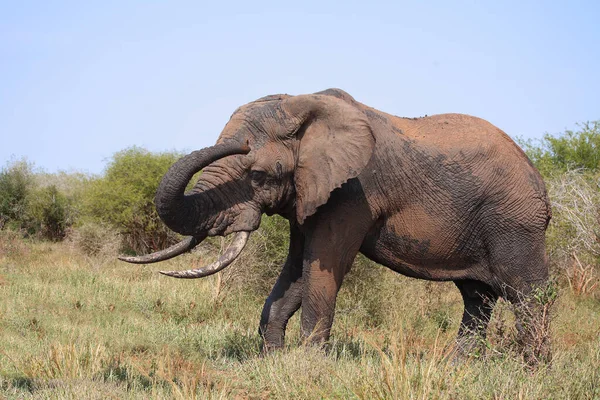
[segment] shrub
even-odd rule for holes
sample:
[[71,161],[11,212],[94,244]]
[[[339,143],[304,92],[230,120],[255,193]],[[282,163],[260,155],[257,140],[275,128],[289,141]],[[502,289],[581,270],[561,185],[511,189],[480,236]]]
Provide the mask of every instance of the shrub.
[[94,257],[114,258],[119,253],[121,245],[121,238],[119,233],[113,228],[105,224],[99,223],[88,222],[71,230],[69,234],[69,238],[73,245],[77,249],[87,256]]
[[553,268],[562,274],[566,276],[570,289],[577,295],[583,295],[591,293],[598,287],[600,258],[600,175],[578,170],[558,174],[547,180],[548,187],[553,207],[553,218],[547,233],[547,239],[548,249]]
[[27,211],[29,196],[34,187],[33,174],[33,165],[22,159],[23,160],[9,162],[5,168],[0,172],[0,230],[7,225],[18,230],[24,228],[27,223]]
[[116,153],[108,164],[104,176],[90,180],[84,198],[84,213],[87,218],[99,223],[107,223],[115,227],[121,234],[127,247],[135,253],[145,253],[163,248],[176,242],[178,237],[160,221],[153,202],[154,196],[160,180],[170,166],[175,162],[179,155],[171,152],[159,153],[153,153],[137,147],[132,147]]
[[554,171],[564,172],[575,169],[583,169],[591,171],[597,171],[600,167],[600,121],[590,122],[579,124],[580,130],[576,131],[572,131],[568,130],[563,134],[555,136],[547,134],[539,141],[530,141],[520,140],[519,142],[533,162],[544,176],[548,176]]
[[551,178],[547,180],[548,188],[553,206],[553,218],[548,233],[548,240],[549,250],[553,260],[564,265],[571,264],[572,254],[577,254],[583,263],[597,263],[600,259],[600,176],[580,171],[569,171]]
[[29,222],[30,230],[36,232],[44,238],[54,241],[58,241],[65,238],[68,227],[72,226],[73,218],[69,200],[63,193],[59,192],[55,185],[39,189],[34,192],[28,206]]
[[[289,222],[280,216],[263,216],[260,228],[251,235],[249,242],[236,263],[221,273],[219,284],[223,288],[218,288],[217,292],[229,288],[240,288],[249,293],[263,295],[270,291],[286,260],[289,246]],[[219,252],[219,247],[223,248],[225,239],[214,238],[204,246],[204,250]]]
[[0,229],[7,227],[20,231],[29,236],[36,236],[55,241],[61,240],[65,237],[67,229],[73,223],[75,216],[73,193],[69,198],[54,184],[47,184],[53,174],[34,173],[34,168],[32,164],[24,160],[10,162],[0,174]]

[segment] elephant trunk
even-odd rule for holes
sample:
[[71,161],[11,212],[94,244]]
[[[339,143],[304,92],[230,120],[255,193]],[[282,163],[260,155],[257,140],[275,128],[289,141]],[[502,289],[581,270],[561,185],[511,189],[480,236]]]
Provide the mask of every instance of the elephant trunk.
[[[160,217],[167,226],[174,231],[184,235],[191,235],[179,243],[166,249],[151,254],[133,257],[124,256],[118,257],[123,261],[138,264],[145,264],[163,261],[192,250],[198,244],[208,235],[202,231],[203,221],[207,220],[208,216],[205,209],[202,195],[185,195],[185,188],[194,174],[215,161],[224,157],[237,154],[247,154],[250,150],[247,144],[242,144],[235,141],[230,141],[196,151],[184,156],[171,166],[159,185],[155,198],[156,209]],[[193,278],[207,276],[217,272],[233,262],[245,245],[249,236],[249,232],[238,232],[231,246],[218,261],[204,268],[188,271],[184,271],[180,274],[169,272],[163,272],[174,277]]]
[[206,217],[201,195],[184,195],[186,186],[194,174],[215,161],[224,157],[237,154],[247,154],[250,150],[247,144],[243,144],[236,141],[230,141],[195,151],[183,157],[170,167],[160,183],[155,198],[156,209],[160,217],[167,226],[174,231],[183,235],[200,235],[199,227]]

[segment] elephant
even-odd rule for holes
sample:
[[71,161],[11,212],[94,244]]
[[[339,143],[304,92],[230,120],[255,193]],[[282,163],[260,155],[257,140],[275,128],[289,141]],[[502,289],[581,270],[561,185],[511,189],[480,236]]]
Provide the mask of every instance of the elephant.
[[[549,272],[545,246],[545,231],[552,215],[544,180],[523,151],[501,130],[483,119],[461,114],[445,114],[413,118],[398,117],[364,105],[340,89],[329,89],[312,94],[266,96],[236,109],[213,146],[192,152],[174,163],[159,184],[154,202],[160,217],[169,228],[185,237],[179,244],[153,254],[120,258],[131,263],[149,263],[165,260],[188,251],[209,236],[233,236],[232,244],[215,263],[201,268],[160,273],[177,278],[196,278],[211,275],[228,266],[242,251],[250,234],[258,228],[263,214],[279,214],[290,222],[289,255],[263,307],[259,327],[265,351],[283,347],[287,322],[301,307],[301,336],[305,342],[323,344],[329,340],[338,292],[358,253],[407,277],[436,281],[453,281],[463,297],[464,311],[457,337],[457,348],[463,353],[470,353],[484,335],[496,301],[501,297],[515,304],[518,334],[525,353],[536,360],[550,357],[549,344],[537,345],[532,324],[541,324],[540,309],[530,297],[548,284]],[[191,192],[184,192],[194,173],[203,171]]]

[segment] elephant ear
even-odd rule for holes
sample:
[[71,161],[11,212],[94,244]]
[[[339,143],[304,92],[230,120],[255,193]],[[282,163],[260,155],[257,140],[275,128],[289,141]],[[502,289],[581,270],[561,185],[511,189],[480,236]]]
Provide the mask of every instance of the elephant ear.
[[302,225],[306,218],[314,214],[318,207],[326,203],[332,191],[351,179],[357,177],[370,160],[375,144],[375,140],[366,115],[358,108],[332,96],[322,95],[301,95],[288,98],[282,102],[283,109],[290,115],[295,126],[294,133],[299,142],[295,175],[295,184],[297,197],[296,204],[297,221]]

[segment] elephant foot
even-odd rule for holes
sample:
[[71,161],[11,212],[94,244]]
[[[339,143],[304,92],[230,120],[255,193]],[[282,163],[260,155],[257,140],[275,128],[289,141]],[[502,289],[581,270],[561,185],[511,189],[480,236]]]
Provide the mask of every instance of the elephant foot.
[[262,349],[261,351],[261,355],[267,355],[272,354],[283,349],[283,345],[278,345],[263,343]]
[[270,337],[263,336],[262,353],[267,354],[283,349],[285,343],[283,335],[274,338]]
[[452,354],[453,354],[452,358],[455,360],[476,359],[484,359],[486,355],[487,344],[485,336],[475,334],[471,335],[466,335],[457,337]]

